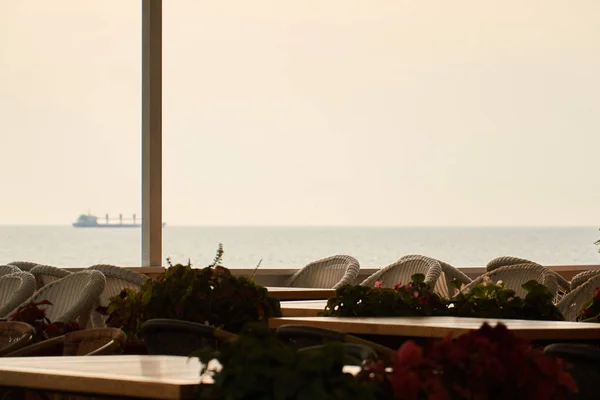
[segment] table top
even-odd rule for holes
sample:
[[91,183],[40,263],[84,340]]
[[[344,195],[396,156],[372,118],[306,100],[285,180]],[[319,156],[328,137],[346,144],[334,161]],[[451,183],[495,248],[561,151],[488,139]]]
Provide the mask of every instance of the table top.
[[195,397],[194,389],[199,382],[210,383],[210,379],[202,379],[200,375],[201,364],[197,358],[173,356],[80,356],[78,357],[30,357],[12,358],[2,357],[0,364],[0,385],[23,388],[114,396],[160,399],[183,399]]
[[316,317],[320,311],[324,311],[325,307],[327,303],[327,300],[309,300],[307,301],[286,301],[281,303],[281,309],[283,317]]
[[311,300],[328,299],[336,294],[334,289],[314,288],[286,287],[267,287],[269,294],[282,300]]
[[450,335],[457,336],[479,328],[485,321],[493,325],[502,323],[519,336],[532,340],[600,340],[600,324],[575,322],[555,321],[506,320],[494,319],[447,317],[400,317],[366,318],[316,317],[285,317],[270,319],[269,324],[272,328],[287,324],[306,325],[330,329],[348,333],[431,338],[442,338]]
[[[199,383],[212,384],[214,380],[208,375],[200,376],[201,362],[196,358],[173,356],[79,356],[77,357],[41,357],[1,358],[0,369],[0,387],[24,388],[51,391],[123,397],[135,397],[147,399],[192,399],[197,397],[196,387]],[[344,366],[343,371],[354,375],[360,370],[357,366]],[[218,361],[214,360],[209,363],[209,369],[214,370],[221,369]]]

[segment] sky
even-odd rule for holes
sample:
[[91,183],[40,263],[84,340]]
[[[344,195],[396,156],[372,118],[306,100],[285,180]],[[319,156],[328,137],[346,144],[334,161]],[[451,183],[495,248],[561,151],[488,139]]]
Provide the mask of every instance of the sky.
[[[600,220],[600,187],[598,183],[600,136],[600,2],[596,0],[453,0],[303,0],[180,0],[164,1],[163,58],[163,218],[169,225],[356,225],[381,226],[596,225]],[[1,174],[0,224],[69,224],[81,213],[141,214],[141,70],[141,4],[133,0],[0,0],[0,166]]]

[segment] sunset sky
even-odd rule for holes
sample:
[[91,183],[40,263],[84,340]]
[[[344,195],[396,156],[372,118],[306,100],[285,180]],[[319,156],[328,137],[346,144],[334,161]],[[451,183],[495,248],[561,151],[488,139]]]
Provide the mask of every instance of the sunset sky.
[[[163,186],[163,217],[170,225],[597,225],[600,220],[600,0],[454,0],[398,1],[316,0],[164,1]],[[0,167],[1,171],[0,224],[70,224],[81,212],[141,215],[140,57],[141,5],[140,0],[0,0]]]

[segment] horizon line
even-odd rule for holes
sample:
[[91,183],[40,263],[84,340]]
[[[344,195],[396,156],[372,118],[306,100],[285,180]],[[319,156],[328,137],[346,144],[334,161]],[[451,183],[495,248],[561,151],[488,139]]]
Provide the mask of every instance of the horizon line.
[[[598,225],[561,225],[557,224],[541,225],[530,224],[516,225],[496,225],[492,224],[488,225],[399,225],[364,225],[360,224],[354,225],[338,225],[334,224],[314,225],[289,224],[281,225],[258,225],[250,224],[246,225],[224,224],[220,225],[212,224],[204,225],[200,224],[196,225],[188,224],[167,224],[163,227],[166,229],[175,227],[180,228],[596,228],[600,229]],[[72,227],[71,224],[30,224],[26,223],[18,224],[0,224],[0,227]],[[130,228],[135,230],[135,227]]]

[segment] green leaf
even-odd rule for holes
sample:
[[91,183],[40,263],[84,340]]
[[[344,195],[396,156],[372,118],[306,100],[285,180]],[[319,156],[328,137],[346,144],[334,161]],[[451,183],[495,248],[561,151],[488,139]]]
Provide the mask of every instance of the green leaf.
[[426,282],[425,281],[425,275],[420,273],[419,274],[415,274],[411,276],[411,278],[412,282],[417,284]]

